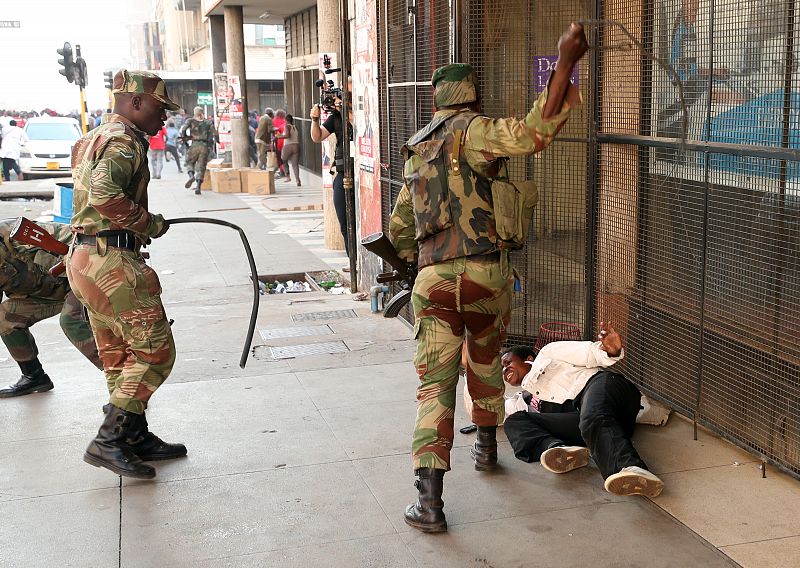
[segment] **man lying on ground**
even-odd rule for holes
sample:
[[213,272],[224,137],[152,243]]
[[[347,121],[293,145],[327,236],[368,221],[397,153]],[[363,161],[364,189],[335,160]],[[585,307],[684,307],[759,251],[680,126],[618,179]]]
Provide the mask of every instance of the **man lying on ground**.
[[642,495],[655,498],[663,490],[663,482],[649,470],[630,442],[642,398],[639,388],[622,375],[609,369],[624,356],[621,339],[610,323],[601,323],[597,341],[565,341],[548,343],[536,356],[520,348],[511,348],[502,356],[503,378],[508,384],[521,386],[532,395],[518,411],[511,413],[505,420],[505,432],[517,458],[527,462],[539,461],[546,470],[555,473],[565,473],[587,465],[591,454],[605,480],[605,490],[617,495]]

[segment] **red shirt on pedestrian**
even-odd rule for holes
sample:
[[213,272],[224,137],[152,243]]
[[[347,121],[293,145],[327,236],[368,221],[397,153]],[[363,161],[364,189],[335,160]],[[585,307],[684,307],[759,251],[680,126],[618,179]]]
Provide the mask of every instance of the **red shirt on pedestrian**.
[[163,128],[155,135],[150,138],[149,144],[151,150],[165,150],[166,146],[166,140],[167,132],[165,127],[161,127]]

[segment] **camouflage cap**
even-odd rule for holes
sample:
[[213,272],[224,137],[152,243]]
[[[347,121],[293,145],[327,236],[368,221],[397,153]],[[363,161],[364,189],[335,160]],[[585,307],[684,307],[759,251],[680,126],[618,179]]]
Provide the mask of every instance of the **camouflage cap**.
[[130,71],[124,69],[117,72],[113,79],[112,94],[123,93],[148,94],[157,100],[164,104],[165,110],[177,110],[180,106],[168,97],[165,83],[159,76],[149,72],[136,70]]
[[471,65],[460,63],[456,63],[443,66],[435,70],[431,79],[431,83],[434,88],[434,102],[436,107],[444,107],[474,102],[478,100],[478,80]]

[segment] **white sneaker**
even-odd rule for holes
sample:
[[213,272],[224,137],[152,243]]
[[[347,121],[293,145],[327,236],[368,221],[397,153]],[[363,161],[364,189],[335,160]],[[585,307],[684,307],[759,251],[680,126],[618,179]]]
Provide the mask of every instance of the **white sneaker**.
[[553,473],[566,473],[575,469],[586,466],[589,461],[589,451],[587,447],[571,446],[559,446],[550,448],[541,454],[540,459],[541,465],[547,470]]
[[622,496],[637,495],[641,495],[652,498],[656,497],[663,491],[664,482],[654,474],[642,468],[635,466],[630,466],[624,468],[619,472],[608,477],[605,481],[604,486],[607,491],[613,494]]

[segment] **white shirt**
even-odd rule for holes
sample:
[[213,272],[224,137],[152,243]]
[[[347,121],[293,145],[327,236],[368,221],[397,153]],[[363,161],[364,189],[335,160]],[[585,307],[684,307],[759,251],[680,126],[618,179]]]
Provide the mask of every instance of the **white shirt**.
[[0,158],[7,158],[19,160],[21,147],[28,143],[28,138],[24,131],[20,128],[15,126],[10,126],[2,129],[2,145],[0,145]]
[[624,357],[624,349],[617,358],[609,356],[601,347],[602,342],[578,341],[561,341],[547,344],[540,351],[533,362],[525,361],[532,367],[522,380],[521,386],[542,401],[561,404],[568,400],[572,400],[579,394],[591,377],[599,371],[611,366]]

